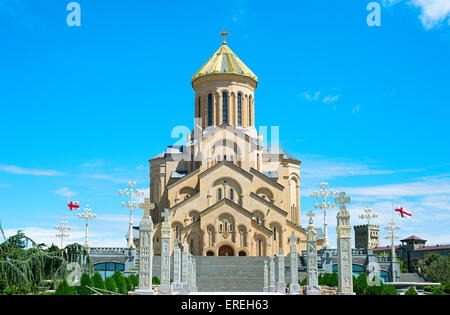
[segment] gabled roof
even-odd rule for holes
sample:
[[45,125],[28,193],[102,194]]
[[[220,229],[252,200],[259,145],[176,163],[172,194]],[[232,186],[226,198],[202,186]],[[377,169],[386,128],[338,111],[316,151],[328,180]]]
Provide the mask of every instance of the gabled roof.
[[410,236],[408,238],[401,240],[401,242],[410,241],[421,241],[426,242],[426,240],[424,240],[414,235]]
[[288,215],[288,213],[282,209],[276,206],[260,196],[253,192],[251,192],[250,195],[251,197],[267,206],[268,207],[280,213],[281,215],[286,216]]
[[224,198],[211,206],[200,212],[200,217],[201,217],[207,214],[211,211],[220,206],[224,204],[228,205],[232,207],[236,210],[243,214],[251,219],[253,218],[253,214],[244,208],[237,204],[227,198]]

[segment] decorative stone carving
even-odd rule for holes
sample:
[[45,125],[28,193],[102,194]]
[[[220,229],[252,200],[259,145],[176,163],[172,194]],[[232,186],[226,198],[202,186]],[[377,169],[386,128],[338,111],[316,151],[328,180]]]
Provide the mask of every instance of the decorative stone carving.
[[316,232],[315,228],[313,224],[313,217],[315,216],[311,211],[306,215],[310,218],[307,233],[307,273],[308,283],[305,287],[305,295],[321,295],[321,289],[318,283],[318,276],[317,253],[317,241]]
[[187,241],[183,243],[182,260],[182,277],[183,293],[187,293],[189,292],[188,281],[188,272],[189,274],[188,267],[188,258],[189,254]]
[[338,278],[338,295],[354,295],[353,288],[352,261],[350,213],[346,208],[346,204],[350,203],[350,198],[345,196],[345,192],[341,192],[338,197],[335,198],[335,203],[339,205],[339,211],[337,215],[337,229],[336,227],[337,234]]
[[279,256],[277,257],[278,261],[278,273],[277,292],[280,293],[286,293],[285,271],[285,257],[282,249],[279,249]]
[[275,276],[275,263],[273,254],[270,258],[269,269],[269,275],[270,273],[269,280],[269,292],[276,292],[277,290]]
[[290,289],[290,294],[299,294],[300,292],[300,287],[298,283],[298,255],[296,241],[296,237],[292,234],[290,238],[290,261],[291,269],[290,268],[291,275],[291,282],[289,287]]
[[174,280],[172,284],[171,285],[173,294],[174,293],[181,293],[183,287],[181,281],[181,250],[178,245],[178,239],[175,239],[175,244],[173,256],[174,262],[174,273],[173,271],[174,276]]
[[269,271],[268,262],[266,259],[264,262],[264,285],[263,292],[268,292],[269,288]]
[[153,257],[153,223],[151,217],[147,213],[143,217],[140,223],[140,244],[139,267],[139,289],[134,293],[137,295],[153,295],[154,291],[152,289],[152,279]]
[[163,214],[164,219],[161,225],[161,283],[159,287],[159,294],[164,295],[168,295],[172,294],[171,286],[170,281],[170,244],[171,228],[168,219],[170,215],[167,208]]

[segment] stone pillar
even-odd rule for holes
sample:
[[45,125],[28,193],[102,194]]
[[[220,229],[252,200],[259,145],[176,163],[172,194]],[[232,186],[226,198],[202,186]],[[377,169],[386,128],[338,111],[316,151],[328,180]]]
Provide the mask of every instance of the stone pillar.
[[192,257],[190,253],[191,252],[188,252],[187,257],[187,269],[186,267],[187,273],[187,284],[188,292],[192,292]]
[[159,295],[168,295],[172,294],[171,286],[170,281],[170,243],[171,229],[170,224],[168,220],[169,214],[167,208],[163,215],[164,219],[161,225],[161,283],[159,287]]
[[345,205],[350,202],[350,198],[345,196],[345,192],[341,192],[338,197],[335,198],[335,203],[340,205],[340,209],[337,215],[337,249],[338,271],[338,295],[356,295],[353,291],[352,257],[351,231],[350,220],[350,214]]
[[263,292],[268,292],[269,288],[269,273],[268,262],[266,261],[264,261],[264,285]]
[[197,287],[196,276],[196,263],[195,256],[191,256],[191,268],[192,266],[191,273],[191,292],[196,292],[198,291]]
[[321,289],[318,283],[318,276],[317,253],[317,242],[316,231],[314,226],[312,222],[312,217],[314,214],[310,211],[309,216],[310,214],[310,224],[308,225],[307,238],[307,275],[308,283],[305,287],[305,295],[321,295]]
[[291,277],[290,290],[290,294],[299,294],[300,292],[300,287],[298,283],[298,256],[295,236],[292,234],[290,238],[290,251]]
[[188,246],[187,242],[185,242],[183,243],[182,262],[182,277],[183,293],[187,293],[189,292],[188,283],[188,257],[189,253],[188,250]]
[[153,223],[151,218],[148,214],[144,215],[140,223],[140,244],[139,267],[139,289],[134,293],[137,295],[154,295],[152,288],[153,248]]
[[182,292],[181,273],[181,250],[178,245],[178,239],[175,240],[175,245],[173,253],[174,265],[174,269],[173,273],[174,277],[173,282],[171,285],[173,294],[174,293],[180,293]]
[[277,291],[275,275],[275,263],[273,254],[270,258],[269,269],[269,275],[270,273],[269,282],[269,292],[275,292]]
[[280,293],[285,294],[286,292],[285,272],[285,257],[282,249],[279,249],[278,264],[278,273],[277,292]]

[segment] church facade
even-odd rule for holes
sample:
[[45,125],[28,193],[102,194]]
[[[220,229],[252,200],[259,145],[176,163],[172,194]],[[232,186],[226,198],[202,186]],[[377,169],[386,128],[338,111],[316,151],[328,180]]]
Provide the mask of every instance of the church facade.
[[[186,145],[170,146],[160,154],[150,160],[150,200],[156,207],[150,211],[155,224],[154,241],[155,255],[161,254],[161,223],[165,209],[170,212],[171,239],[187,245],[195,256],[263,256],[278,255],[282,248],[284,256],[289,254],[290,236],[294,233],[299,253],[306,249],[306,231],[300,225],[300,170],[301,162],[278,146],[267,146],[255,127],[255,92],[259,79],[231,50],[224,39],[221,47],[192,78],[192,86],[195,92],[195,124],[192,134],[188,134]],[[320,249],[323,239],[317,241]],[[175,247],[172,241],[171,250]]]

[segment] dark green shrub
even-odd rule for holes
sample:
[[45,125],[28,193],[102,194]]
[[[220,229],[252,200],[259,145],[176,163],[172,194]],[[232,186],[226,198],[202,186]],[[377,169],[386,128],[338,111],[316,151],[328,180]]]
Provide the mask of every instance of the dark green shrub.
[[105,284],[102,277],[99,272],[95,272],[93,278],[93,287],[100,289],[105,289]]
[[356,284],[354,287],[354,292],[358,295],[365,295],[368,287],[367,281],[367,277],[365,273],[363,272],[359,274],[356,280]]
[[93,292],[89,289],[86,287],[93,287],[93,281],[89,274],[87,273],[83,273],[81,277],[80,284],[79,294],[82,295],[91,295]]
[[105,281],[105,286],[106,290],[113,292],[117,292],[117,285],[113,277],[107,277]]
[[77,293],[75,288],[69,285],[66,279],[64,279],[59,285],[55,292],[55,295],[76,295]]
[[418,295],[418,294],[414,287],[410,287],[405,293],[405,295]]
[[392,285],[387,285],[386,287],[385,285],[382,293],[382,295],[398,295],[397,289]]
[[157,276],[153,276],[152,280],[152,284],[155,285],[160,285],[160,281]]

